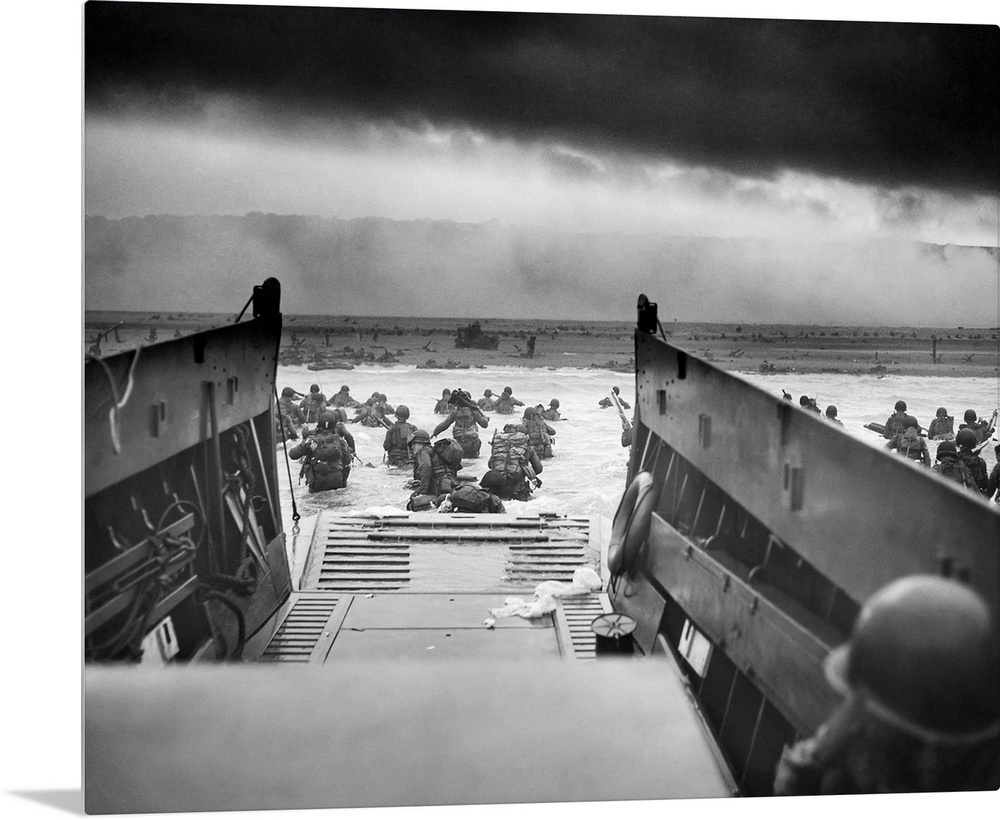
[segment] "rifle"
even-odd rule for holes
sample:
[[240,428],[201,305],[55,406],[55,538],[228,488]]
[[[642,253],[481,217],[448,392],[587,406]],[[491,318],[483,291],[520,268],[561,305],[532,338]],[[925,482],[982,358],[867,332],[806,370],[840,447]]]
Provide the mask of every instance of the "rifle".
[[477,404],[473,401],[471,397],[459,388],[452,392],[446,403],[456,406],[462,406],[476,411],[480,410]]
[[986,433],[987,437],[991,436],[995,431],[995,427],[998,416],[998,412],[1000,409],[995,408],[993,412],[989,422],[987,426]]
[[623,430],[627,431],[627,430],[631,429],[631,424],[627,418],[616,394],[612,390],[611,397],[615,405],[623,425]]

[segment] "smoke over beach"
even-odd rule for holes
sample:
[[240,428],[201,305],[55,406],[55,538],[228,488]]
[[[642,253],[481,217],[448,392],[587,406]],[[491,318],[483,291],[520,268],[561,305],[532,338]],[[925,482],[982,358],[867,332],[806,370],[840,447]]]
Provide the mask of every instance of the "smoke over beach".
[[799,323],[846,324],[992,326],[996,324],[997,250],[897,241],[866,242],[661,236],[637,234],[584,233],[431,220],[400,221],[372,218],[349,220],[256,213],[238,217],[87,218],[85,235],[87,309],[232,311],[232,295],[271,275],[282,280],[289,313],[631,320],[636,294],[647,291],[660,299],[665,318],[702,322],[780,322],[793,315]]

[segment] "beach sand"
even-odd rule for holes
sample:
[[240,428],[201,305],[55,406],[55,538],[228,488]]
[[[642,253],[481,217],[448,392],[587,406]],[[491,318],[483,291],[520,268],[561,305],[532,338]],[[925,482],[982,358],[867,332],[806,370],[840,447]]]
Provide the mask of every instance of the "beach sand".
[[[464,320],[355,317],[308,317],[285,315],[281,359],[283,365],[301,364],[320,372],[347,370],[362,364],[395,364],[421,367],[465,369],[507,366],[534,368],[597,368],[633,373],[632,324],[621,322],[578,322],[523,320],[483,321],[482,332],[499,336],[497,349],[457,348],[454,335]],[[663,325],[663,335],[672,344],[730,371],[761,373],[825,373],[958,377],[1000,377],[1000,343],[997,329],[941,328],[833,327],[793,325],[737,325],[670,323]],[[234,318],[194,314],[122,314],[94,311],[85,317],[84,353],[90,348],[95,337],[117,324],[117,334],[107,331],[101,340],[103,354],[189,333]],[[528,340],[535,336],[534,355],[528,356]]]

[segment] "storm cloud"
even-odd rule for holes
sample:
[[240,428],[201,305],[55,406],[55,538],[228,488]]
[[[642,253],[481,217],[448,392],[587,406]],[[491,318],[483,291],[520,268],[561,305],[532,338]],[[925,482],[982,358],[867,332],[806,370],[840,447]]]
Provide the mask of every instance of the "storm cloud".
[[[784,170],[830,176],[864,184],[931,187],[955,194],[996,194],[998,182],[998,110],[999,101],[998,30],[995,26],[684,18],[609,15],[349,9],[90,2],[85,7],[85,99],[89,114],[202,118],[204,96],[225,96],[254,105],[268,126],[294,133],[317,120],[362,119],[412,128],[467,129],[502,140],[559,142],[574,150],[601,155],[627,154],[705,166],[752,178],[770,178]],[[565,165],[585,174],[594,170],[564,154]]]

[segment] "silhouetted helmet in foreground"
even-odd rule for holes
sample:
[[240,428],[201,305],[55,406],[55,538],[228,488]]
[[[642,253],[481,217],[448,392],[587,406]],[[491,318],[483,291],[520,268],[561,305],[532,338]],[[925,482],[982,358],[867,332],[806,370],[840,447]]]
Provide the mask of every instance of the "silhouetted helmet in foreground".
[[406,419],[410,416],[410,412],[407,406],[401,404],[396,407],[395,412],[395,416],[400,419]]
[[970,424],[975,421],[979,417],[975,410],[966,410],[963,418],[965,419],[966,423]]
[[417,443],[430,444],[430,435],[424,430],[419,429],[412,432],[407,438],[407,447]]
[[317,424],[318,429],[325,430],[334,430],[339,419],[337,415],[331,412],[323,412],[319,417]]
[[559,400],[554,398],[550,401],[550,405],[548,405],[552,408],[556,408],[557,409],[560,405]]
[[900,400],[895,403],[894,408],[897,411],[906,411],[907,407],[906,402],[902,400]]
[[947,409],[944,407],[939,407],[936,412],[936,417],[943,418],[947,416]]
[[983,742],[1000,731],[1000,656],[996,628],[989,607],[973,590],[959,582],[932,575],[912,575],[889,583],[869,598],[859,614],[849,642],[831,652],[825,663],[826,678],[838,692],[858,698],[867,712],[885,724],[925,742],[961,745]]
[[834,405],[830,405],[826,408],[825,415],[829,417],[836,417],[838,412],[838,408]]
[[350,389],[348,385],[347,386],[346,384],[341,386],[340,391],[341,392],[349,392]]
[[283,398],[293,398],[296,394],[295,390],[289,387],[285,387],[282,391],[281,396]]
[[978,437],[974,431],[968,428],[964,428],[959,430],[955,437],[955,443],[959,446],[964,446],[970,449],[976,447],[979,442]]

